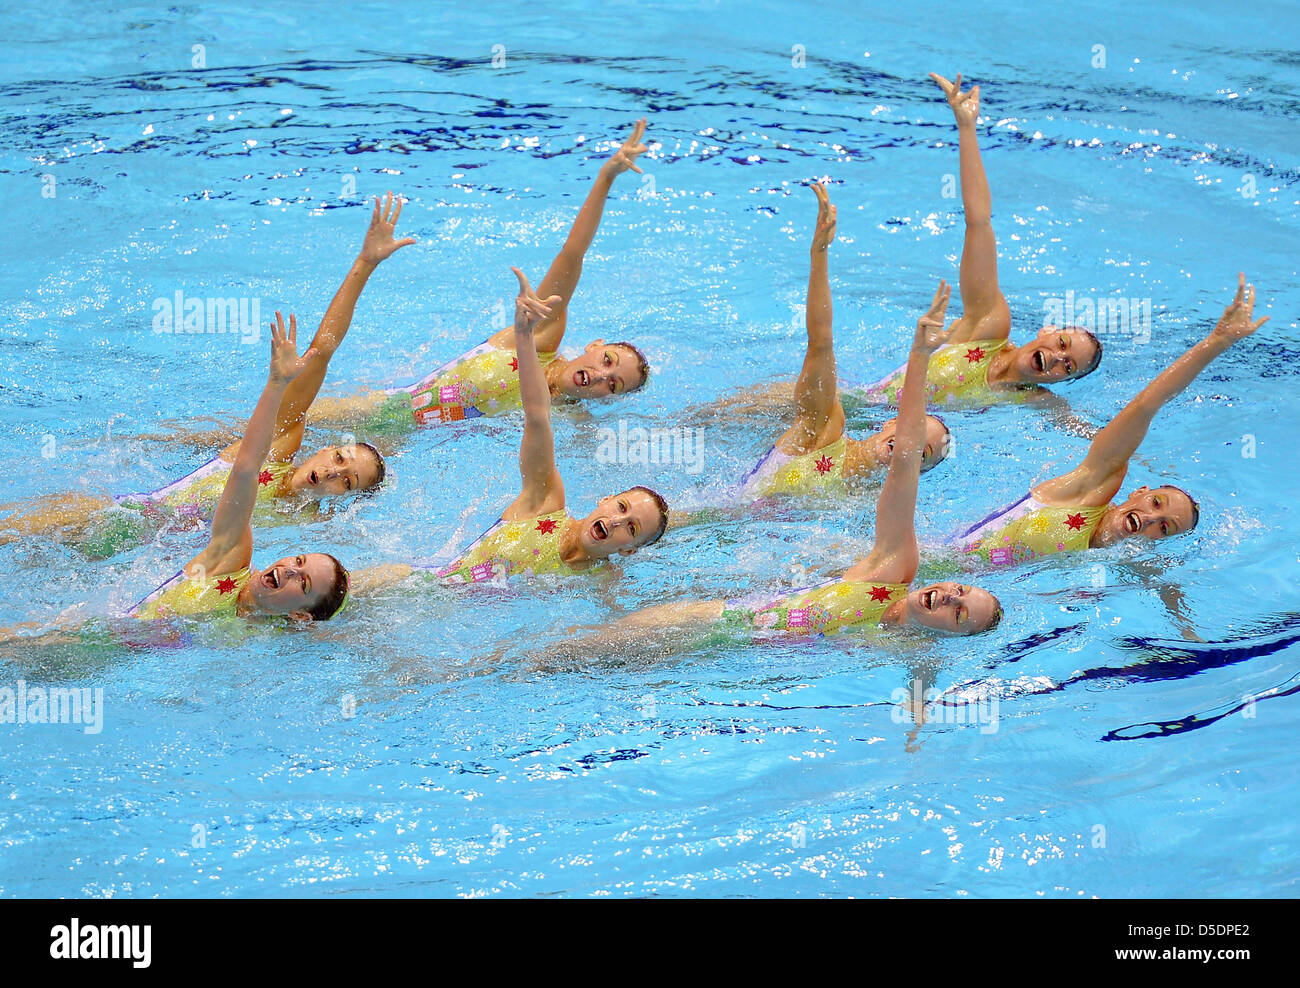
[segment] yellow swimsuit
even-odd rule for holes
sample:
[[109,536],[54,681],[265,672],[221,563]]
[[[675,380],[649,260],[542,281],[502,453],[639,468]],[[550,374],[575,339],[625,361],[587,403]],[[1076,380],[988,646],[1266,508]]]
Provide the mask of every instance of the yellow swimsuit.
[[1108,506],[1093,507],[1045,505],[1035,499],[1031,492],[1013,505],[999,511],[957,535],[952,541],[966,553],[972,554],[995,567],[1017,564],[1048,554],[1086,550]]
[[[122,495],[114,499],[120,505],[140,508],[146,511],[166,511],[179,516],[188,516],[204,520],[210,519],[222,495],[232,464],[218,456],[187,476],[165,487],[151,493]],[[280,488],[294,468],[292,463],[267,461],[260,470],[256,502],[257,507],[265,507],[274,501]]]
[[838,578],[795,591],[776,600],[754,606],[753,600],[729,602],[723,614],[737,617],[745,624],[759,630],[805,635],[829,635],[848,629],[864,631],[879,625],[888,607],[907,596],[908,584],[877,583],[870,581],[850,581]]
[[806,494],[816,491],[838,491],[844,488],[845,480],[843,472],[847,453],[847,436],[841,435],[839,439],[818,450],[795,456],[782,453],[774,446],[740,483],[736,497],[751,500],[764,497]]
[[[996,390],[989,386],[987,379],[990,366],[994,357],[1008,346],[1007,339],[974,341],[942,346],[931,356],[926,377],[927,404],[931,406],[955,404],[986,405],[999,402],[1019,400],[1019,389]],[[863,390],[868,399],[897,407],[906,372],[905,365]]]
[[181,571],[137,604],[129,613],[142,620],[152,620],[178,616],[192,617],[196,616],[213,617],[225,615],[235,616],[239,593],[247,586],[251,577],[251,570],[247,567],[236,572],[199,579],[188,577]]
[[[411,409],[417,424],[436,424],[499,414],[521,408],[522,404],[519,388],[518,361],[513,350],[500,347],[488,341],[444,365],[416,385],[389,392],[393,395],[409,395]],[[556,352],[538,353],[543,369],[556,359]]]
[[434,571],[437,577],[447,583],[475,583],[527,574],[557,573],[570,574],[574,572],[560,558],[561,538],[570,516],[562,509],[551,513],[515,521],[500,520],[471,545],[455,562]]

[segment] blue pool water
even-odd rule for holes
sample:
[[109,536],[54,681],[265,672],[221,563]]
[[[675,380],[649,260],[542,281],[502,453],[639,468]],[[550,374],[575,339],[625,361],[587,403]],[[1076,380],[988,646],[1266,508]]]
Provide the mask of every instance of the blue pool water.
[[[1244,269],[1273,321],[1214,365],[1158,418],[1125,488],[1168,480],[1199,496],[1203,523],[1191,537],[1037,564],[982,580],[1010,606],[1002,627],[982,639],[708,645],[671,657],[647,648],[620,661],[540,669],[567,627],[652,602],[793,586],[849,563],[871,543],[872,504],[688,529],[626,563],[616,587],[390,595],[307,632],[204,636],[185,649],[10,649],[0,661],[0,683],[102,688],[104,728],[0,725],[0,893],[7,896],[512,895],[1294,896],[1300,867],[1294,739],[1300,729],[1300,575],[1293,498],[1300,198],[1300,16],[1291,4],[1102,3],[1084,7],[744,3],[350,4],[345,15],[302,3],[94,7],[57,0],[0,11],[0,186],[7,209],[0,338],[0,501],[65,490],[117,491],[158,486],[201,463],[212,451],[139,438],[206,418],[233,423],[250,410],[265,372],[265,341],[153,333],[155,298],[249,296],[315,325],[361,240],[365,197],[391,188],[411,197],[400,226],[420,240],[373,277],[325,392],[409,382],[488,335],[514,293],[510,264],[541,276],[614,138],[648,115],[647,183],[620,178],[571,310],[568,349],[597,336],[638,342],[656,366],[648,391],[556,422],[566,487],[577,510],[621,483],[648,482],[678,502],[703,504],[747,469],[781,425],[707,426],[705,470],[608,468],[590,462],[599,426],[676,425],[686,408],[798,368],[813,198],[800,182],[825,175],[840,214],[831,267],[841,370],[867,380],[895,365],[938,276],[955,277],[962,219],[944,184],[958,164],[951,116],[926,72],[962,73],[982,85],[985,153],[1016,340],[1042,324],[1043,299],[1065,295],[1150,299],[1150,340],[1108,338],[1101,371],[1063,391],[1078,416],[1098,425],[1214,323]],[[356,565],[436,555],[478,534],[512,495],[519,422],[507,417],[467,431],[431,430],[392,446],[393,487],[340,520],[258,531],[259,563],[308,544]],[[1086,447],[1029,408],[950,415],[958,454],[923,480],[917,526],[929,542],[1011,500]],[[195,537],[173,536],[104,563],[46,541],[0,547],[0,624],[50,620],[78,602],[105,616],[138,599],[196,551]],[[916,679],[946,696],[921,728],[902,718],[895,694]],[[946,721],[961,696],[998,703],[996,726]]]

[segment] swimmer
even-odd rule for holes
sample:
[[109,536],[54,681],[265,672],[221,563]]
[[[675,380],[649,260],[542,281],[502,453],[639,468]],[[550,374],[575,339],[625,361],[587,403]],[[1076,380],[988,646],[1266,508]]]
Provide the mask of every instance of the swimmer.
[[[403,204],[389,193],[382,206],[377,196],[361,251],[326,311],[308,352],[315,354],[305,371],[289,385],[278,410],[270,451],[258,473],[257,506],[264,510],[283,503],[314,512],[322,499],[375,489],[382,482],[387,467],[377,448],[365,443],[326,447],[294,465],[303,439],[305,413],[322,386],[330,360],[348,332],[359,296],[376,267],[400,248],[416,243],[413,238],[394,239],[394,232]],[[71,542],[90,558],[102,558],[143,543],[166,527],[198,528],[210,521],[241,445],[237,440],[195,471],[157,491],[105,497],[81,493],[48,496],[31,503],[2,506],[17,513],[0,522],[0,546],[23,536],[45,536]],[[258,523],[284,520],[276,511],[259,510]]]
[[563,303],[555,294],[540,300],[519,268],[512,268],[519,282],[513,331],[520,367],[519,377],[524,423],[519,459],[521,490],[497,522],[449,565],[426,568],[394,563],[358,573],[357,588],[367,592],[419,573],[447,584],[470,584],[547,573],[565,575],[586,571],[617,555],[628,555],[660,539],[668,523],[668,505],[658,493],[641,485],[601,499],[593,512],[580,519],[567,514],[564,484],[555,461],[554,438],[550,421],[551,392],[536,350],[535,333]]
[[[262,571],[251,568],[253,541],[251,522],[262,481],[261,476],[277,430],[276,420],[294,380],[314,369],[312,349],[298,356],[296,319],[291,315],[288,330],[279,311],[271,329],[271,358],[268,378],[226,479],[213,516],[208,544],[177,573],[130,609],[125,616],[143,621],[173,618],[216,618],[226,616],[245,618],[285,617],[294,622],[326,621],[345,603],[349,575],[335,556],[306,552],[280,559]],[[15,632],[31,624],[0,632],[0,640],[13,640]]]
[[[608,195],[617,176],[627,171],[641,172],[635,161],[647,148],[642,142],[647,120],[640,119],[626,142],[605,162],[570,231],[567,240],[538,288],[541,295],[561,298],[534,335],[551,398],[572,401],[623,396],[643,388],[650,373],[645,355],[631,343],[593,340],[578,357],[566,358],[557,355],[567,327],[568,306],[579,283],[587,250],[596,236]],[[367,392],[351,397],[318,401],[308,417],[312,423],[372,431],[403,430],[411,427],[465,421],[517,410],[521,407],[520,372],[511,326],[495,332],[488,340],[437,369],[416,384],[400,388]]]
[[[943,89],[958,125],[961,186],[966,227],[959,281],[963,312],[953,323],[943,345],[928,365],[926,398],[929,407],[979,407],[1010,401],[1031,401],[1044,407],[1059,426],[1090,438],[1095,430],[1072,414],[1067,402],[1045,388],[1084,377],[1096,369],[1102,357],[1102,346],[1096,335],[1081,327],[1045,326],[1032,341],[1018,346],[1010,342],[1011,314],[998,282],[997,245],[991,221],[991,198],[978,144],[979,86],[962,93],[960,73],[954,84],[933,72],[930,77]],[[762,413],[788,398],[788,388],[778,384],[743,391],[716,404],[713,409],[738,417]],[[845,397],[856,403],[897,406],[905,369],[901,366],[869,386],[841,382]]]
[[1130,460],[1145,437],[1158,410],[1183,391],[1218,356],[1269,320],[1269,316],[1253,321],[1254,287],[1247,288],[1243,274],[1239,274],[1238,292],[1210,334],[1186,352],[1156,378],[1095,436],[1082,463],[1070,472],[1040,483],[1014,504],[965,529],[951,540],[971,561],[1004,567],[1053,553],[1102,548],[1130,539],[1158,540],[1192,530],[1199,521],[1199,505],[1188,493],[1172,485],[1136,488],[1122,503],[1112,503],[1126,476]]
[[[1082,378],[1097,368],[1102,356],[1102,344],[1092,332],[1079,327],[1046,326],[1026,345],[1010,343],[1011,311],[998,282],[996,239],[991,222],[991,198],[978,144],[979,86],[962,93],[960,73],[953,83],[932,72],[930,77],[943,90],[958,126],[960,175],[965,223],[965,236],[959,275],[963,314],[954,321],[943,346],[930,363],[927,373],[927,402],[932,406],[956,405],[979,406],[1028,397],[1027,393],[1045,395],[1044,387]],[[866,398],[894,404],[902,384],[902,368],[865,389]]]
[[918,320],[908,364],[909,379],[903,390],[894,449],[877,507],[874,543],[871,552],[840,577],[781,595],[756,595],[734,601],[716,600],[666,603],[635,612],[565,644],[563,650],[585,660],[595,652],[619,652],[644,642],[652,632],[679,633],[698,641],[702,629],[733,627],[755,636],[809,637],[844,632],[868,633],[880,627],[920,627],[963,635],[991,630],[1000,620],[1003,612],[998,599],[984,589],[954,582],[937,583],[914,589],[910,585],[920,565],[914,519],[922,457],[927,441],[923,380],[928,359],[941,343],[948,292],[943,284],[932,308]]
[[[828,269],[828,250],[836,235],[836,209],[822,183],[811,184],[818,201],[818,212],[810,252],[811,258],[806,307],[807,350],[792,395],[794,421],[732,493],[738,505],[747,505],[757,500],[817,493],[840,493],[889,468],[896,440],[897,419],[889,420],[877,434],[856,440],[845,435],[845,416],[838,392],[832,322],[832,305]],[[943,422],[935,416],[925,415],[926,440],[922,455],[921,472],[927,471],[946,456],[950,438]],[[675,512],[674,527],[714,518],[717,509],[703,509],[689,512]],[[947,305],[947,287],[943,283],[934,298],[929,315]]]

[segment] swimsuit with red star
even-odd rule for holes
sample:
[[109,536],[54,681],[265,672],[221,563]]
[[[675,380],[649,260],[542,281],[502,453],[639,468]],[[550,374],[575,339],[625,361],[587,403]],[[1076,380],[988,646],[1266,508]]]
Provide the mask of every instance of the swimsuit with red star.
[[844,468],[848,447],[848,439],[842,434],[837,440],[818,450],[795,456],[783,453],[774,446],[742,480],[733,495],[738,500],[747,501],[776,496],[800,495],[816,491],[840,491],[844,489]]
[[251,570],[246,567],[236,572],[199,578],[187,576],[183,571],[176,574],[133,607],[128,614],[143,620],[154,620],[175,617],[198,617],[235,616],[238,596],[251,579]]
[[727,603],[726,611],[739,616],[745,623],[760,631],[796,635],[827,635],[846,630],[865,631],[878,627],[887,609],[907,596],[908,585],[867,581],[851,581],[838,578],[794,591],[775,600],[756,604],[752,599]]
[[[184,477],[153,492],[120,495],[113,498],[119,506],[137,509],[160,518],[175,517],[209,522],[224,490],[232,463],[219,455]],[[294,468],[291,462],[267,461],[259,472],[256,505],[260,510],[269,507],[288,490],[288,478]],[[264,522],[263,513],[256,518],[259,523]]]
[[562,509],[552,513],[514,521],[499,520],[463,552],[457,560],[446,566],[432,569],[433,574],[444,583],[458,584],[500,581],[513,577],[550,573],[568,574],[574,572],[560,559],[561,540],[569,515]]
[[952,543],[966,553],[994,566],[1016,565],[1043,556],[1061,552],[1080,551],[1089,548],[1091,539],[1107,507],[1065,506],[1047,505],[1037,501],[1031,492],[1012,505],[997,511],[953,537]]
[[[927,405],[940,407],[956,405],[981,406],[1002,402],[1023,400],[1023,394],[1018,388],[990,388],[987,378],[992,359],[1008,346],[1008,341],[1004,340],[981,340],[942,346],[931,356],[926,375]],[[906,373],[905,364],[868,387],[851,389],[851,393],[857,394],[869,401],[897,407]]]
[[[486,341],[439,368],[421,381],[408,387],[389,390],[388,394],[402,401],[409,400],[411,414],[418,425],[436,425],[496,415],[521,408],[517,358],[513,350]],[[543,369],[556,359],[556,352],[540,352],[538,356]]]

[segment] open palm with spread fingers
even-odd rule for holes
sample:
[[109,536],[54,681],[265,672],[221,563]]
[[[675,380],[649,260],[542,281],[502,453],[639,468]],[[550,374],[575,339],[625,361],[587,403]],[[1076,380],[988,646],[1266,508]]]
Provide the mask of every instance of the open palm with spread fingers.
[[646,129],[647,123],[646,118],[641,118],[636,123],[631,135],[614,155],[610,158],[605,167],[610,168],[615,176],[629,169],[638,173],[642,173],[642,169],[635,164],[636,158],[648,149],[641,141]]
[[1215,335],[1234,343],[1250,335],[1272,317],[1266,316],[1253,321],[1253,308],[1255,301],[1255,290],[1253,285],[1247,285],[1243,273],[1239,273],[1238,289],[1234,300],[1225,310],[1214,330]]
[[955,82],[951,82],[936,73],[930,73],[930,78],[934,80],[944,92],[948,102],[959,124],[977,122],[979,114],[979,89],[978,85],[964,93],[961,90],[962,75],[958,72]]
[[271,380],[281,382],[289,382],[299,375],[306,367],[316,352],[314,348],[310,349],[300,357],[297,351],[297,333],[296,316],[291,314],[287,330],[281,313],[277,310],[275,322],[271,324],[272,350],[269,375]]
[[530,333],[536,325],[550,315],[553,306],[562,301],[560,295],[553,295],[544,300],[540,299],[534,292],[527,278],[519,268],[511,267],[519,282],[519,293],[516,299],[515,322],[515,329]]
[[408,237],[401,240],[394,240],[394,232],[404,201],[399,198],[394,201],[394,195],[389,191],[382,205],[379,197],[375,196],[371,222],[364,239],[361,255],[364,260],[374,264],[380,263],[402,247],[416,243],[416,239]]

